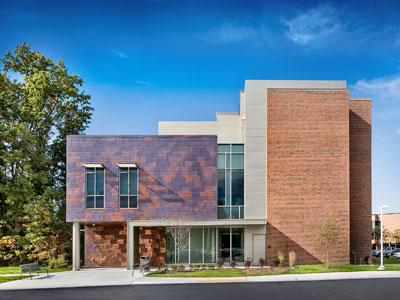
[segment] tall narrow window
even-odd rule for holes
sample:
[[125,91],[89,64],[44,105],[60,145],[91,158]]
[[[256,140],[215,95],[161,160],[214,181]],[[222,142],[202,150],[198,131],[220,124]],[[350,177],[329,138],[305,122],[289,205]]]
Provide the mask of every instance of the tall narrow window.
[[138,196],[137,198],[138,190],[138,172],[137,168],[131,167],[123,168],[119,168],[119,174],[120,178],[119,183],[120,181],[119,198],[120,208],[137,208],[138,204]]
[[244,144],[218,144],[218,159],[217,163],[218,171],[218,197],[217,201],[218,209],[218,219],[244,219]]
[[96,168],[86,168],[86,208],[93,208],[100,209],[104,208],[104,168],[94,167]]

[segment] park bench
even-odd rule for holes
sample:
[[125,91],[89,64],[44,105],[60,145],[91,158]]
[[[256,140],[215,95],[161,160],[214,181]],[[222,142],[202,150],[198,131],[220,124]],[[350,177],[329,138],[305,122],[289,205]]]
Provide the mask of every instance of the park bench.
[[47,272],[47,276],[49,276],[48,272],[47,265],[43,265],[39,266],[38,262],[34,262],[36,263],[22,264],[20,265],[21,271],[21,279],[23,273],[29,273],[30,275],[31,281],[32,279],[32,273],[37,273],[39,277],[39,272],[41,271],[45,271]]

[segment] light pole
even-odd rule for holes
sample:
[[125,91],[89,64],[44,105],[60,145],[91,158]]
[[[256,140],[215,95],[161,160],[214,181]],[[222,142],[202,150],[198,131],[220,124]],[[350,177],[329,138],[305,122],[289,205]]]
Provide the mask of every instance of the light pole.
[[381,206],[380,207],[380,212],[381,216],[380,220],[381,222],[381,232],[380,236],[381,240],[381,263],[379,268],[377,269],[380,270],[385,270],[385,268],[383,264],[384,255],[383,252],[383,209],[389,208],[388,207],[387,205],[383,205]]

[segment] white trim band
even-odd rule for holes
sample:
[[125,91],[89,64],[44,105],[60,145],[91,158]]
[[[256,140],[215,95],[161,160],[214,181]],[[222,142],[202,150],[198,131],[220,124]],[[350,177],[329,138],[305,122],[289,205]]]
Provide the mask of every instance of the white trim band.
[[128,167],[133,168],[137,168],[137,164],[131,163],[120,163],[116,164],[118,167],[123,168],[130,168]]
[[135,226],[160,226],[164,227],[185,226],[235,226],[258,225],[264,225],[268,222],[266,219],[218,219],[214,220],[131,220],[127,222]]
[[99,163],[85,163],[81,165],[84,167],[87,168],[104,168],[104,165]]

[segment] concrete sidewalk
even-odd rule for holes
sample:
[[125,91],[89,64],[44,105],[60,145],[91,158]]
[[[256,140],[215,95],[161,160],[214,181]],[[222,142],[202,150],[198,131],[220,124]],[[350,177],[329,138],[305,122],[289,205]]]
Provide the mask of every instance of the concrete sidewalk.
[[142,277],[137,270],[133,276],[131,276],[132,272],[122,268],[103,268],[99,269],[84,269],[78,272],[70,271],[48,274],[51,276],[42,275],[38,277],[23,279],[0,284],[0,290],[37,289],[79,287],[127,285],[148,284],[173,284],[196,283],[246,282],[266,282],[309,281],[334,280],[368,279],[389,278],[400,278],[400,271],[372,271],[332,273],[299,274],[239,277],[211,278],[190,278],[158,277]]

